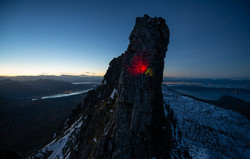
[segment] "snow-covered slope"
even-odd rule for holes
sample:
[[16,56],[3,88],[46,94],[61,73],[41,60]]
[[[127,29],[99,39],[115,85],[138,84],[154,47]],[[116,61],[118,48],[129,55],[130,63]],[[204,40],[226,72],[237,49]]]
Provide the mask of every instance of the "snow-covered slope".
[[189,97],[184,96],[169,89],[163,85],[163,93],[165,104],[165,115],[167,116],[170,110],[172,110],[176,121],[176,125],[174,129],[175,138],[179,141],[181,147],[186,147],[190,155],[194,158],[200,159],[201,158],[242,158],[250,158],[250,126],[249,122],[246,118],[239,114],[235,112],[228,110],[223,109],[219,107],[206,103],[198,101]]
[[30,158],[34,159],[38,159],[36,158],[42,159],[40,158],[57,159],[68,159],[70,155],[70,149],[73,145],[75,149],[77,149],[77,145],[75,145],[76,141],[76,137],[79,132],[83,121],[81,120],[82,116],[81,118],[76,121],[76,122],[72,124],[70,128],[66,129],[61,137],[55,139],[51,142],[45,146],[40,150],[35,155]]

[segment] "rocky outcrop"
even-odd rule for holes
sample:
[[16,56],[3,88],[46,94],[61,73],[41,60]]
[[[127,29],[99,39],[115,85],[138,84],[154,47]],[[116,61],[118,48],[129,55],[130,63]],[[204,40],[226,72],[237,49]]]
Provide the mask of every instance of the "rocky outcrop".
[[67,156],[73,159],[78,158],[87,159],[98,158],[129,159],[133,158],[140,159],[150,159],[154,157],[158,159],[163,158],[170,158],[170,154],[172,147],[171,127],[166,125],[168,124],[164,115],[163,99],[162,94],[162,81],[164,65],[164,61],[169,41],[169,30],[163,18],[150,18],[147,14],[143,17],[137,17],[134,28],[129,37],[130,43],[126,52],[117,58],[112,60],[101,84],[94,90],[89,91],[86,97],[77,110],[77,116],[82,116],[74,125],[70,130],[70,126],[63,128],[68,133],[62,133],[61,139],[56,140],[45,149],[46,155],[39,154],[39,157],[44,156],[49,156],[51,145],[56,145],[58,141],[67,136],[67,142],[64,147],[60,152],[65,153],[61,156]]
[[165,146],[164,151],[161,151],[165,137],[162,129],[164,122],[164,118],[163,103],[161,87],[164,64],[164,59],[169,41],[169,30],[163,18],[151,18],[146,15],[143,17],[137,18],[135,26],[129,38],[130,43],[126,52],[119,57],[114,59],[110,62],[110,66],[101,85],[95,90],[90,92],[84,101],[85,113],[87,118],[83,125],[80,140],[81,149],[74,153],[74,157],[83,158],[133,158],[153,158],[151,157],[164,158],[169,157]]
[[148,158],[156,156],[157,146],[160,142],[157,138],[161,138],[159,135],[162,125],[161,118],[164,118],[163,109],[163,105],[161,87],[164,64],[164,58],[166,53],[169,40],[169,31],[164,19],[158,18],[152,18],[145,16],[142,18],[137,18],[135,27],[130,36],[130,43],[126,52],[125,53],[123,63],[123,67],[119,81],[118,91],[118,95],[116,103],[117,107],[116,111],[115,128],[115,149],[112,155],[116,158]]

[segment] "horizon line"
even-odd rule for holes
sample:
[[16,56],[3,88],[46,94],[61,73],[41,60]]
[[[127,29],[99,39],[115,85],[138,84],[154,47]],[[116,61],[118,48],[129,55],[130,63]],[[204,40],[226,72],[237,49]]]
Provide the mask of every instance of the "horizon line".
[[14,77],[29,76],[35,76],[33,77],[38,76],[103,76],[105,75],[95,74],[97,75],[93,74],[90,75],[86,74],[40,74],[32,75],[28,74],[24,75],[26,74],[14,75],[6,75],[0,74],[0,77]]
[[[1,75],[0,73],[0,77],[26,77],[30,76],[34,77],[45,76],[58,76],[56,77],[65,76],[80,76],[97,77],[102,77],[105,75],[95,74],[88,75],[86,74],[45,74],[29,75]],[[250,77],[195,77],[189,76],[191,77],[179,76],[163,76],[163,78],[172,78],[189,79],[223,79],[240,80],[250,80]]]

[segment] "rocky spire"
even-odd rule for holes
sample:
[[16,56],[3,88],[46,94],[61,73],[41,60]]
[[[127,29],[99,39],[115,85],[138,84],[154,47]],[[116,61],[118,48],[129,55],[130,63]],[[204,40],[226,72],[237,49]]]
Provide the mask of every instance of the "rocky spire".
[[123,66],[119,82],[118,91],[118,97],[116,103],[117,107],[116,112],[116,120],[115,118],[116,129],[115,133],[116,137],[115,143],[116,147],[114,154],[118,158],[146,158],[154,156],[154,148],[159,141],[156,139],[161,127],[160,120],[164,117],[162,93],[161,89],[164,63],[164,59],[169,41],[169,29],[162,18],[151,18],[146,15],[144,17],[136,19],[136,24],[130,36],[130,43],[127,50],[124,55]]
[[[129,37],[130,43],[126,52],[119,57],[112,60],[102,83],[96,90],[89,92],[83,103],[84,107],[84,119],[79,139],[79,149],[71,153],[71,158],[111,158],[120,159],[141,158],[145,159],[154,157],[161,158],[169,157],[168,146],[164,146],[167,142],[166,133],[163,132],[162,127],[164,123],[164,116],[162,90],[161,89],[164,65],[164,59],[169,41],[169,30],[163,18],[150,18],[147,14],[143,17],[137,17],[134,28]],[[163,146],[163,152],[161,150]]]

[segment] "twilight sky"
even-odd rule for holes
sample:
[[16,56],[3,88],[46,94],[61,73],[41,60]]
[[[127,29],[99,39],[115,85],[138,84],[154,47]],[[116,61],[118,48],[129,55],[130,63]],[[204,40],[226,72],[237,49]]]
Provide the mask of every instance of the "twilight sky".
[[179,77],[220,78],[250,78],[250,1],[236,0],[196,0],[179,1],[169,0],[159,1],[155,0],[149,1],[116,1],[78,1],[70,0],[66,1],[32,0],[28,1],[0,0],[0,75],[11,75],[72,74],[103,75],[108,67],[109,61],[118,56],[126,50],[129,42],[128,37],[134,26],[136,17],[145,15],[145,13],[153,17],[160,16],[164,18],[170,29],[170,42],[167,54],[165,60],[165,65],[164,76]]

